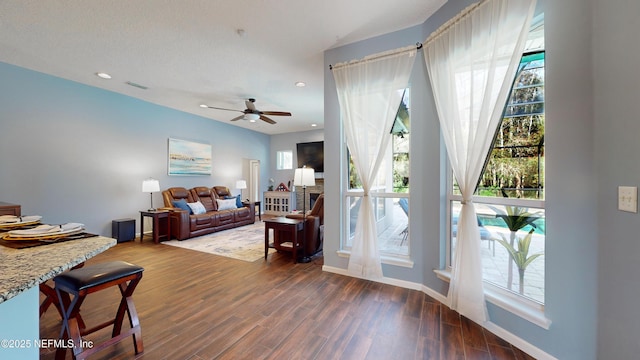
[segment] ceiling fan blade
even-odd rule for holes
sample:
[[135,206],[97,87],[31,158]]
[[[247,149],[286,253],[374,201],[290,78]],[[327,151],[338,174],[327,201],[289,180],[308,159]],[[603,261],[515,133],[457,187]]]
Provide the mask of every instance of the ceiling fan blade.
[[289,116],[293,115],[289,112],[273,111],[264,111],[260,113],[267,115],[280,116]]
[[253,99],[247,99],[249,100],[245,100],[245,102],[247,109],[252,111],[256,111],[256,108],[254,102],[256,101]]
[[272,124],[276,124],[276,121],[273,120],[263,115],[260,115],[260,119],[268,123]]
[[209,106],[207,105],[206,107],[208,108],[220,110],[233,111],[239,112],[243,112],[243,111],[235,109],[230,109],[217,107]]
[[231,121],[235,121],[240,120],[244,118],[244,115],[243,115],[236,117],[230,120]]

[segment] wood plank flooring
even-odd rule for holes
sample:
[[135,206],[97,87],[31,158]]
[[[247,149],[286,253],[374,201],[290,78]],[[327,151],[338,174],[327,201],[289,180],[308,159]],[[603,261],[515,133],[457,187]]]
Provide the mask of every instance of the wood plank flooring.
[[[534,359],[523,352],[421,292],[329,273],[322,272],[322,257],[305,264],[294,264],[286,254],[269,254],[269,261],[246,262],[180,248],[137,241],[122,243],[90,260],[86,264],[114,260],[125,260],[145,267],[144,275],[134,294],[134,301],[141,321],[144,349],[137,359],[319,359]],[[83,317],[89,326],[108,320],[115,312],[119,299],[118,288],[112,288],[88,296],[82,307]],[[40,319],[40,335],[42,339],[56,339],[62,322],[52,306]],[[132,340],[128,339],[95,355],[91,359],[135,359]],[[110,329],[87,336],[87,340],[99,340],[110,335]],[[54,349],[41,349],[41,359],[54,359]],[[72,358],[68,350],[67,359]]]

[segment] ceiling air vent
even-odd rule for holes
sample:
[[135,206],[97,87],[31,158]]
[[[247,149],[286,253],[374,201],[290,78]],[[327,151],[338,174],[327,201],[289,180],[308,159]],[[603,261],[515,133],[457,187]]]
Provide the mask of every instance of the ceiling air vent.
[[148,88],[148,87],[135,83],[128,81],[127,80],[126,84],[131,86],[135,87],[145,90],[149,89]]

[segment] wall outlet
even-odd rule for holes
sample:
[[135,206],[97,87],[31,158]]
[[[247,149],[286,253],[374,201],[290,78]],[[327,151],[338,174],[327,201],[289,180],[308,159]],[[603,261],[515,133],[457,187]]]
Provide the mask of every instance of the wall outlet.
[[637,213],[637,187],[633,186],[618,186],[618,209],[622,211]]

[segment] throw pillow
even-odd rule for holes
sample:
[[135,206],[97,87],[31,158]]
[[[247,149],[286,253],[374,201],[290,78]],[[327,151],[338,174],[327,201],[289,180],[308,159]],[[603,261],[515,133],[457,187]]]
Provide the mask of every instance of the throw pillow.
[[186,204],[190,207],[194,214],[199,215],[197,214],[202,214],[206,213],[206,210],[203,204],[199,201],[198,201],[194,203],[188,203]]
[[172,202],[173,206],[183,210],[185,210],[189,212],[189,214],[191,214],[193,213],[191,209],[188,205],[186,201],[187,200],[181,199],[180,200],[174,201]]
[[225,196],[225,199],[235,199],[236,201],[236,206],[237,208],[241,208],[245,205],[242,204],[241,196],[240,194],[236,196]]
[[235,209],[237,208],[236,204],[236,200],[237,199],[234,198],[230,199],[216,199],[219,211],[226,210]]

